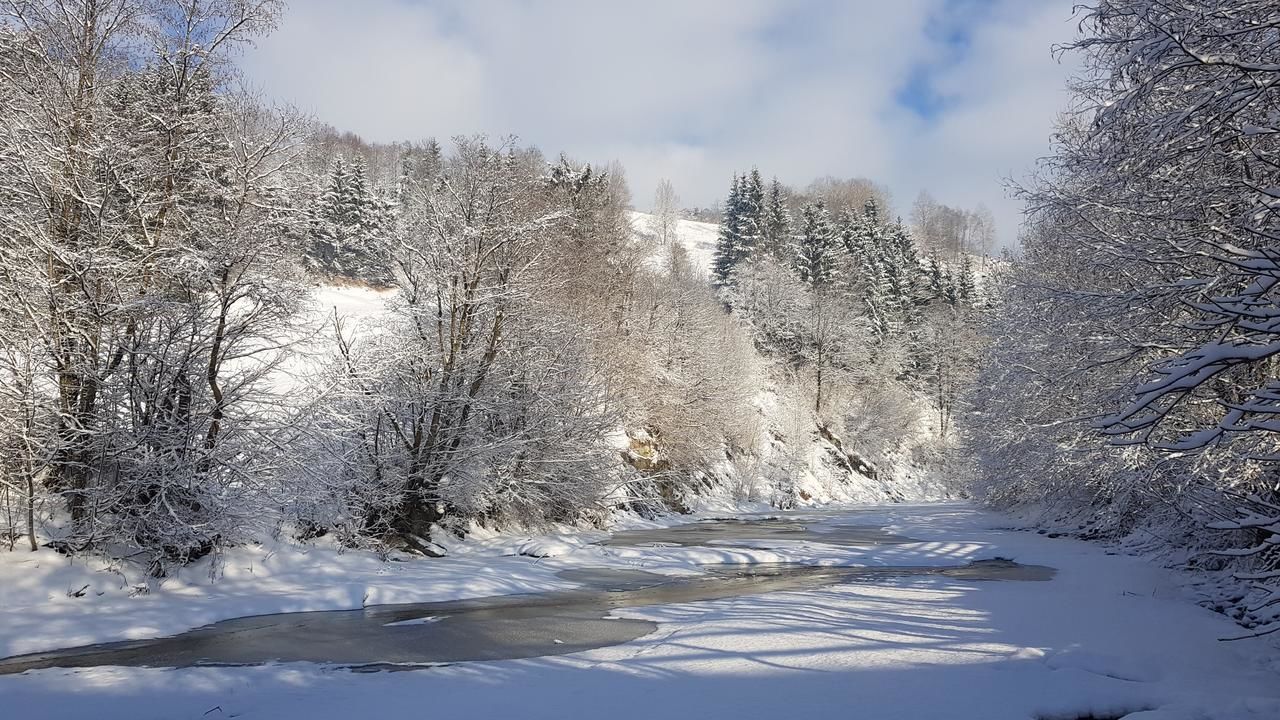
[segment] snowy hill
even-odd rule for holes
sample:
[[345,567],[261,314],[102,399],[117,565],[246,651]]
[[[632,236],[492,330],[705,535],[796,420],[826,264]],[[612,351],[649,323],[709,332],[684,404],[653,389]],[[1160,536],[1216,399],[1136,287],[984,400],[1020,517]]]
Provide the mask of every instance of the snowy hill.
[[[686,250],[691,264],[700,272],[709,277],[715,252],[716,243],[719,232],[719,224],[682,220],[678,220],[677,237]],[[652,236],[655,219],[652,214],[632,210],[631,217],[633,228],[643,236]]]
[[307,387],[313,380],[316,373],[334,358],[336,343],[334,323],[335,316],[342,319],[345,333],[373,333],[386,314],[386,301],[395,295],[395,290],[382,290],[360,285],[348,284],[342,285],[324,284],[313,288],[307,309],[299,316],[295,329],[288,341],[296,343],[281,363],[271,373],[269,377],[273,390],[279,393],[291,393]]
[[[700,508],[729,510],[745,501],[777,503],[776,487],[789,485],[795,493],[784,501],[807,505],[835,502],[876,503],[946,499],[950,494],[938,474],[940,458],[930,449],[937,432],[932,423],[933,412],[921,398],[915,420],[896,430],[900,439],[899,449],[874,460],[861,456],[859,438],[841,438],[834,428],[819,428],[786,368],[777,367],[777,361],[755,352],[749,361],[759,369],[754,405],[758,416],[741,419],[744,426],[755,427],[757,451],[753,458],[727,458],[709,473],[707,493],[698,502]],[[680,219],[675,235],[696,271],[709,283],[720,225]],[[632,211],[630,220],[637,235],[652,241],[656,235],[654,214]],[[656,245],[650,265],[657,270],[665,267],[668,250]]]

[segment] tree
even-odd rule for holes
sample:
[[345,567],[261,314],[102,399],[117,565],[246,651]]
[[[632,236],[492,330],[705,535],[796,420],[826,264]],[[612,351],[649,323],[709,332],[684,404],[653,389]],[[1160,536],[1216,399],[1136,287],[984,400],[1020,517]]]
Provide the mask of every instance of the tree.
[[1004,387],[1003,393],[979,392],[974,404],[983,415],[983,482],[989,495],[1002,502],[1044,502],[1094,522],[1093,533],[1122,535],[1156,521],[1178,525],[1173,534],[1224,559],[1258,584],[1238,612],[1245,622],[1275,631],[1277,547],[1276,430],[1277,317],[1277,209],[1280,69],[1274,63],[1274,37],[1280,14],[1274,3],[1250,0],[1235,2],[1112,0],[1087,10],[1081,38],[1069,47],[1084,59],[1085,72],[1072,88],[1077,102],[1057,132],[1054,155],[1022,195],[1031,210],[1020,253],[994,285],[984,280],[984,294],[998,310],[992,321],[995,353],[977,387]]
[[122,263],[137,262],[137,257],[99,256],[92,249],[111,245],[122,219],[98,213],[94,205],[106,193],[99,170],[111,148],[112,119],[100,107],[115,79],[105,71],[140,35],[144,6],[140,3],[116,3],[109,6],[69,2],[44,4],[9,2],[4,6],[17,31],[4,80],[13,100],[26,111],[26,121],[5,128],[7,151],[0,155],[16,165],[17,195],[28,200],[5,217],[4,265],[8,296],[23,305],[32,321],[31,331],[41,333],[58,390],[56,437],[50,441],[48,485],[64,496],[76,530],[84,529],[89,517],[88,491],[91,480],[92,440],[98,429],[100,383],[112,370],[112,356],[100,338],[112,339],[116,304],[110,300]]
[[795,239],[794,257],[796,270],[801,280],[817,288],[825,287],[836,279],[838,273],[837,256],[837,238],[824,204],[819,202],[806,204],[802,209],[799,233]]
[[[924,301],[926,278],[911,236],[900,221],[877,231],[862,242],[867,249],[867,283],[865,297],[871,313],[883,334],[894,334],[918,321],[918,308]],[[864,221],[863,228],[875,228],[873,224]]]
[[392,206],[371,188],[363,159],[357,156],[349,165],[341,158],[336,159],[327,186],[314,205],[312,215],[313,254],[324,272],[380,283],[387,279],[386,254],[387,237],[392,220]]
[[742,233],[743,216],[746,212],[743,197],[743,180],[735,173],[729,194],[724,205],[713,263],[713,274],[717,285],[724,287],[730,285],[735,267],[741,262],[745,254]]
[[968,305],[974,304],[977,299],[977,286],[972,263],[970,256],[966,255],[962,258],[955,285],[955,292],[957,300]]
[[655,195],[652,220],[654,233],[662,247],[669,247],[676,241],[680,216],[679,199],[669,180],[664,179],[659,182]]
[[762,177],[758,169],[753,168],[751,172],[743,177],[739,198],[740,202],[738,239],[742,258],[747,259],[754,257],[756,252],[764,243],[766,234],[765,195]]
[[[604,492],[603,439],[614,419],[595,367],[585,362],[594,328],[581,324],[595,315],[579,315],[578,306],[552,303],[547,284],[592,293],[592,284],[577,285],[557,256],[579,247],[583,232],[597,232],[608,215],[600,212],[610,195],[608,175],[562,161],[547,170],[536,155],[476,138],[459,140],[436,183],[416,190],[392,257],[400,293],[393,307],[395,322],[387,331],[361,343],[338,327],[340,352],[334,370],[341,389],[321,422],[348,478],[335,492],[360,519],[354,533],[397,538],[426,553],[433,524],[446,520],[514,514],[525,519],[566,519]],[[355,439],[352,449],[341,438]],[[335,426],[330,417],[346,418]]]
[[765,203],[762,245],[764,251],[778,261],[785,263],[790,261],[792,222],[787,199],[779,182],[776,177],[771,180],[769,191]]
[[923,384],[931,393],[937,420],[938,437],[946,438],[953,432],[956,413],[973,383],[982,357],[984,338],[977,327],[971,311],[954,303],[943,305],[936,305],[925,311],[920,330],[920,344],[928,355]]
[[929,290],[933,297],[942,298],[946,296],[946,288],[949,283],[949,279],[945,274],[941,264],[935,252],[930,252],[928,258],[927,269]]
[[246,282],[288,295],[283,275],[261,282],[262,272],[287,273],[272,250],[290,238],[286,172],[297,125],[226,93],[229,49],[270,28],[280,9],[277,2],[119,3],[7,3],[16,50],[0,84],[24,113],[22,122],[5,126],[0,161],[12,169],[17,200],[2,217],[0,290],[22,311],[24,340],[5,343],[7,397],[20,403],[24,436],[31,440],[51,428],[15,465],[29,478],[35,473],[65,499],[70,521],[64,532],[71,547],[87,546],[103,538],[128,542],[153,555],[153,572],[163,572],[163,560],[207,551],[245,520],[229,516],[232,488],[247,488],[254,463],[232,439],[259,425],[238,413],[254,371],[228,368],[274,348],[282,328],[274,321],[289,312],[249,290]]

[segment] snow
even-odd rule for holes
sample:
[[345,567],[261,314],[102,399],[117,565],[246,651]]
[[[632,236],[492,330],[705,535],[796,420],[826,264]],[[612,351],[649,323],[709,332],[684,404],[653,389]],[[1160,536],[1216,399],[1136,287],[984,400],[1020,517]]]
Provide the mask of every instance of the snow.
[[[441,600],[552,589],[571,585],[523,560],[482,554],[450,559],[447,564],[421,561],[386,562],[373,553],[281,544],[233,548],[217,561],[218,579],[210,579],[215,563],[207,559],[184,569],[174,577],[148,581],[140,570],[90,559],[69,559],[52,551],[0,553],[0,603],[4,620],[0,632],[0,656],[96,642],[161,636],[235,616],[269,613],[359,608],[365,605]],[[71,592],[86,587],[82,597],[71,597]]]
[[307,309],[298,319],[295,331],[287,340],[292,343],[291,351],[269,377],[269,383],[276,392],[288,394],[309,388],[318,370],[333,361],[337,353],[334,324],[335,314],[343,320],[345,333],[358,335],[377,332],[379,324],[387,318],[386,302],[395,296],[395,291],[352,284],[348,285],[322,284],[313,289]]
[[522,543],[517,550],[518,555],[536,558],[558,557],[568,555],[581,548],[583,543],[572,541],[575,539],[555,538],[535,538]]
[[[305,664],[175,670],[108,668],[40,671],[0,678],[0,708],[26,718],[283,718],[420,716],[424,711],[455,718],[849,717],[982,719],[1068,718],[1129,712],[1134,720],[1273,720],[1280,716],[1275,646],[1264,640],[1218,642],[1238,631],[1227,619],[1191,604],[1175,576],[1141,558],[1109,555],[1096,545],[1005,529],[1009,518],[954,504],[850,508],[837,520],[878,525],[923,542],[851,549],[792,541],[758,549],[595,546],[599,532],[565,530],[546,536],[485,534],[451,545],[448,559],[383,562],[372,554],[328,548],[242,547],[223,558],[224,577],[211,584],[206,563],[133,598],[127,578],[45,553],[0,553],[0,648],[13,652],[116,637],[163,633],[235,614],[532,591],[569,585],[553,575],[564,568],[614,566],[680,574],[699,572],[698,562],[785,560],[863,565],[939,565],[997,556],[1059,568],[1049,582],[971,582],[928,576],[619,611],[619,615],[657,621],[659,630],[632,643],[559,657],[455,665],[411,672],[363,673]],[[540,559],[519,555],[521,547],[556,551]],[[65,592],[87,583],[90,591],[75,599]]]
[[[677,224],[676,233],[678,241],[685,247],[690,264],[698,273],[710,278],[719,232],[719,224],[693,221],[680,219]],[[653,215],[633,210],[630,214],[633,227],[641,234],[652,234]],[[665,251],[661,258],[665,259]]]

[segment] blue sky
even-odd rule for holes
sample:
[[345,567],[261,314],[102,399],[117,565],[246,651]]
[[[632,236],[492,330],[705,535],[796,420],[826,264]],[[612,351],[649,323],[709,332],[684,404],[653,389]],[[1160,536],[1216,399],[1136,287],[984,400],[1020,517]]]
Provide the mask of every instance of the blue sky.
[[281,28],[244,58],[248,77],[269,95],[312,112],[320,119],[373,140],[446,138],[459,134],[515,135],[551,155],[563,151],[585,162],[620,161],[626,168],[637,207],[647,207],[658,180],[669,177],[686,204],[706,205],[723,195],[733,172],[753,167],[797,186],[824,175],[870,177],[891,189],[896,210],[905,215],[919,190],[927,189],[941,202],[970,207],[983,202],[995,211],[1002,241],[1013,241],[1019,209],[1001,187],[1005,176],[1021,177],[1048,148],[1053,119],[1068,99],[1062,87],[1073,66],[1055,61],[1049,47],[1073,37],[1072,0],[898,0],[894,2],[734,0],[624,2],[607,0],[364,0],[294,0]]
[[936,86],[935,79],[949,64],[963,61],[972,49],[974,32],[985,23],[992,22],[992,14],[1001,11],[995,0],[951,0],[928,12],[923,29],[924,35],[937,47],[937,54],[919,62],[911,68],[905,82],[899,86],[895,99],[898,104],[927,121],[944,117],[947,109],[959,99],[953,94],[942,93]]

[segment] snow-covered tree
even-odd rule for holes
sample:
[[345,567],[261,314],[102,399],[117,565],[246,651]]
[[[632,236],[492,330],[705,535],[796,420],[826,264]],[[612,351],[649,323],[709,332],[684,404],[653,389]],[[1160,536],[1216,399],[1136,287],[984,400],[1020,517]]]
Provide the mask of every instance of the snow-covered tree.
[[755,258],[758,250],[766,246],[767,225],[765,195],[762,177],[756,168],[749,173],[741,176],[735,175],[728,198],[725,202],[713,265],[713,273],[719,286],[724,287],[732,285],[735,270],[741,265]]
[[654,199],[652,224],[654,234],[662,247],[669,247],[675,242],[680,216],[679,198],[669,180],[664,179],[659,182]]
[[764,245],[768,224],[766,216],[765,192],[762,177],[758,169],[753,168],[750,173],[743,176],[739,194],[740,201],[738,239],[743,259],[753,258],[758,249]]
[[386,262],[388,238],[392,221],[392,206],[370,186],[363,158],[357,157],[349,165],[341,158],[336,159],[327,185],[313,207],[312,218],[313,254],[325,272],[376,282],[386,281],[388,272]]
[[4,398],[19,404],[25,453],[16,465],[27,478],[38,474],[64,500],[70,522],[58,531],[70,548],[122,541],[150,554],[157,574],[168,560],[183,560],[241,532],[255,509],[236,498],[264,468],[256,463],[268,445],[251,438],[270,423],[246,403],[269,349],[276,346],[295,303],[284,246],[296,233],[288,172],[301,124],[232,95],[225,84],[227,51],[271,26],[280,9],[277,2],[209,2],[176,4],[9,3],[14,54],[0,84],[23,111],[23,121],[4,127],[0,163],[13,169],[15,199],[2,216],[0,289],[21,313],[21,338],[4,332]]
[[977,285],[972,261],[969,255],[965,255],[961,260],[961,264],[955,280],[955,295],[957,300],[965,304],[972,305],[977,301]]
[[399,291],[391,326],[377,336],[359,341],[342,334],[335,375],[341,391],[334,396],[334,409],[320,419],[345,467],[336,493],[359,521],[354,533],[397,538],[426,553],[432,526],[448,518],[514,516],[526,519],[567,519],[599,497],[608,474],[602,442],[613,416],[598,370],[589,363],[591,333],[574,307],[557,306],[547,284],[591,292],[592,285],[574,285],[557,257],[559,245],[571,252],[585,226],[599,230],[598,202],[581,195],[606,191],[608,176],[561,162],[546,173],[536,156],[509,146],[493,147],[482,139],[461,140],[433,186],[418,189],[405,211],[405,223],[392,257]]
[[999,502],[1045,504],[1091,524],[1095,534],[1123,534],[1151,524],[1177,526],[1162,532],[1230,560],[1239,576],[1258,583],[1237,614],[1243,622],[1278,630],[1275,585],[1280,531],[1274,464],[1277,454],[1276,358],[1280,356],[1276,295],[1278,222],[1280,69],[1275,62],[1275,37],[1280,11],[1272,1],[1110,0],[1087,9],[1080,38],[1071,46],[1084,60],[1084,72],[1073,88],[1076,104],[1057,132],[1056,152],[1024,194],[1032,211],[1019,253],[992,287],[994,343],[974,404],[985,418],[974,440],[983,453],[983,486]]
[[837,280],[839,266],[837,254],[839,249],[838,239],[824,204],[819,201],[807,204],[802,208],[800,223],[794,238],[793,256],[796,270],[801,280],[817,288],[823,288]]
[[713,262],[713,274],[718,285],[723,287],[731,284],[734,270],[744,257],[742,237],[742,218],[744,214],[744,205],[741,178],[735,174],[728,196],[725,200]]
[[764,251],[778,261],[784,263],[789,262],[792,242],[792,219],[788,205],[788,200],[776,176],[771,182],[765,202],[762,247]]

